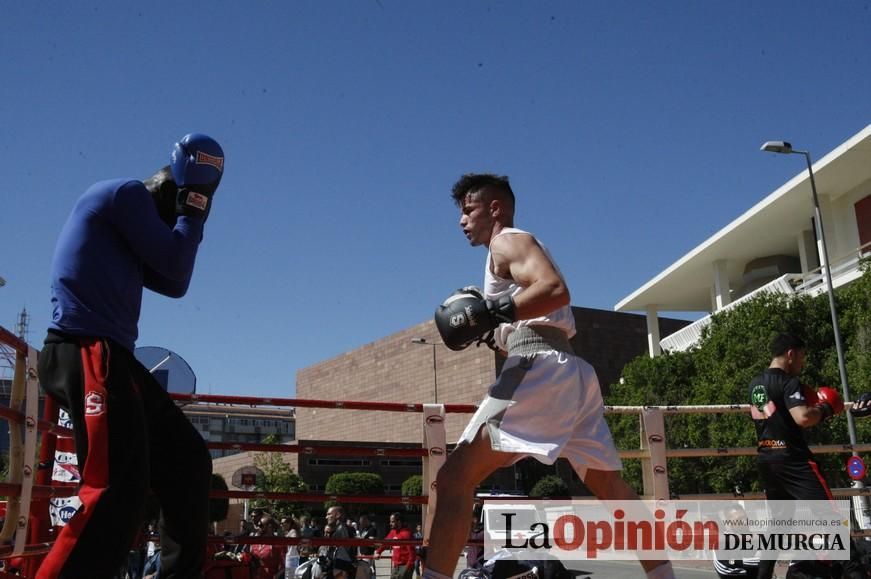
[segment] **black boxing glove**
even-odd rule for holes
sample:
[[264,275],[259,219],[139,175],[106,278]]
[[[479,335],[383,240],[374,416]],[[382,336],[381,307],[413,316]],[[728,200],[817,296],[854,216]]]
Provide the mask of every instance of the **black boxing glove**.
[[871,416],[871,392],[866,392],[861,394],[849,411],[854,417],[861,418]]
[[501,323],[510,323],[516,320],[516,309],[512,296],[503,296],[497,300],[486,300],[478,288],[467,287],[455,292],[438,307],[434,317],[436,326],[445,345],[451,350],[463,350],[474,342],[485,343],[493,347],[493,332]]

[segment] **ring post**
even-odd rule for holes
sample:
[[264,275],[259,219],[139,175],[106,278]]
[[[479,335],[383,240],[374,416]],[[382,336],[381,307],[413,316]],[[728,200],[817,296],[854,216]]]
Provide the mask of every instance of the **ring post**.
[[644,407],[641,413],[641,448],[647,451],[648,458],[642,459],[642,467],[644,494],[657,501],[666,501],[670,498],[667,471],[666,442],[663,413],[660,407]]
[[437,498],[436,478],[439,470],[445,462],[446,454],[445,406],[441,404],[423,404],[423,445],[427,452],[423,459],[423,475],[422,494],[428,497],[428,501],[422,508],[424,544],[428,541],[429,534]]

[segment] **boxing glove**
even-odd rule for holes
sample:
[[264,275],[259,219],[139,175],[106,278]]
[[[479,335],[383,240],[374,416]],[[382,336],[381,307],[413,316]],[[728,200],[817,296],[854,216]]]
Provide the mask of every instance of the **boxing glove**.
[[814,406],[822,411],[824,420],[842,412],[844,408],[844,403],[839,393],[833,388],[826,386],[821,386],[817,391],[818,403]]
[[503,296],[497,300],[486,300],[478,288],[467,287],[452,293],[437,309],[434,317],[436,326],[445,345],[452,350],[462,350],[476,341],[490,344],[492,340],[492,332],[502,323],[510,323],[516,320],[515,305],[511,296]]
[[194,216],[199,215],[205,219],[209,214],[212,198],[220,182],[224,167],[224,154],[222,148],[214,139],[200,133],[192,133],[184,136],[174,147],[171,156],[170,168],[178,190],[176,202],[176,211],[178,215]]
[[866,392],[861,394],[855,403],[851,408],[850,411],[853,416],[859,418],[863,418],[871,415],[871,392]]

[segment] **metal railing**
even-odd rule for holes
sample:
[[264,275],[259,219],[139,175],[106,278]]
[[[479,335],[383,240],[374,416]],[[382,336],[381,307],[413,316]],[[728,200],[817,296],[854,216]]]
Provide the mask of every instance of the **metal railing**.
[[[817,296],[826,291],[825,277],[822,266],[808,272],[784,274],[759,288],[735,300],[717,311],[694,322],[661,340],[660,345],[661,349],[677,352],[688,350],[698,343],[703,329],[711,323],[713,316],[729,310],[746,301],[765,293],[795,294]],[[862,275],[860,264],[863,259],[871,253],[871,243],[866,243],[847,254],[832,260],[831,270],[833,287],[838,287],[853,281]]]
[[661,340],[660,345],[662,349],[672,351],[686,351],[698,343],[704,328],[711,324],[713,316],[732,309],[749,300],[765,293],[774,293],[791,294],[796,293],[793,283],[798,274],[785,274],[728,304],[716,312],[700,319]]

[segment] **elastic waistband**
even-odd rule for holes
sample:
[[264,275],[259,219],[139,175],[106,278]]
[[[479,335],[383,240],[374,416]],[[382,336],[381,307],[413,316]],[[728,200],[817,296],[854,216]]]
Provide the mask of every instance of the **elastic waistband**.
[[84,341],[91,340],[96,340],[103,341],[114,350],[126,352],[132,356],[132,352],[126,348],[109,338],[98,336],[90,336],[70,334],[53,328],[49,328],[43,344],[62,344],[66,343],[73,344],[80,344]]
[[44,343],[46,344],[69,343],[76,343],[81,337],[65,333],[49,327]]
[[561,330],[553,326],[522,326],[513,331],[507,339],[508,356],[518,355],[523,356],[549,351],[557,351],[575,355],[572,347],[565,333]]

